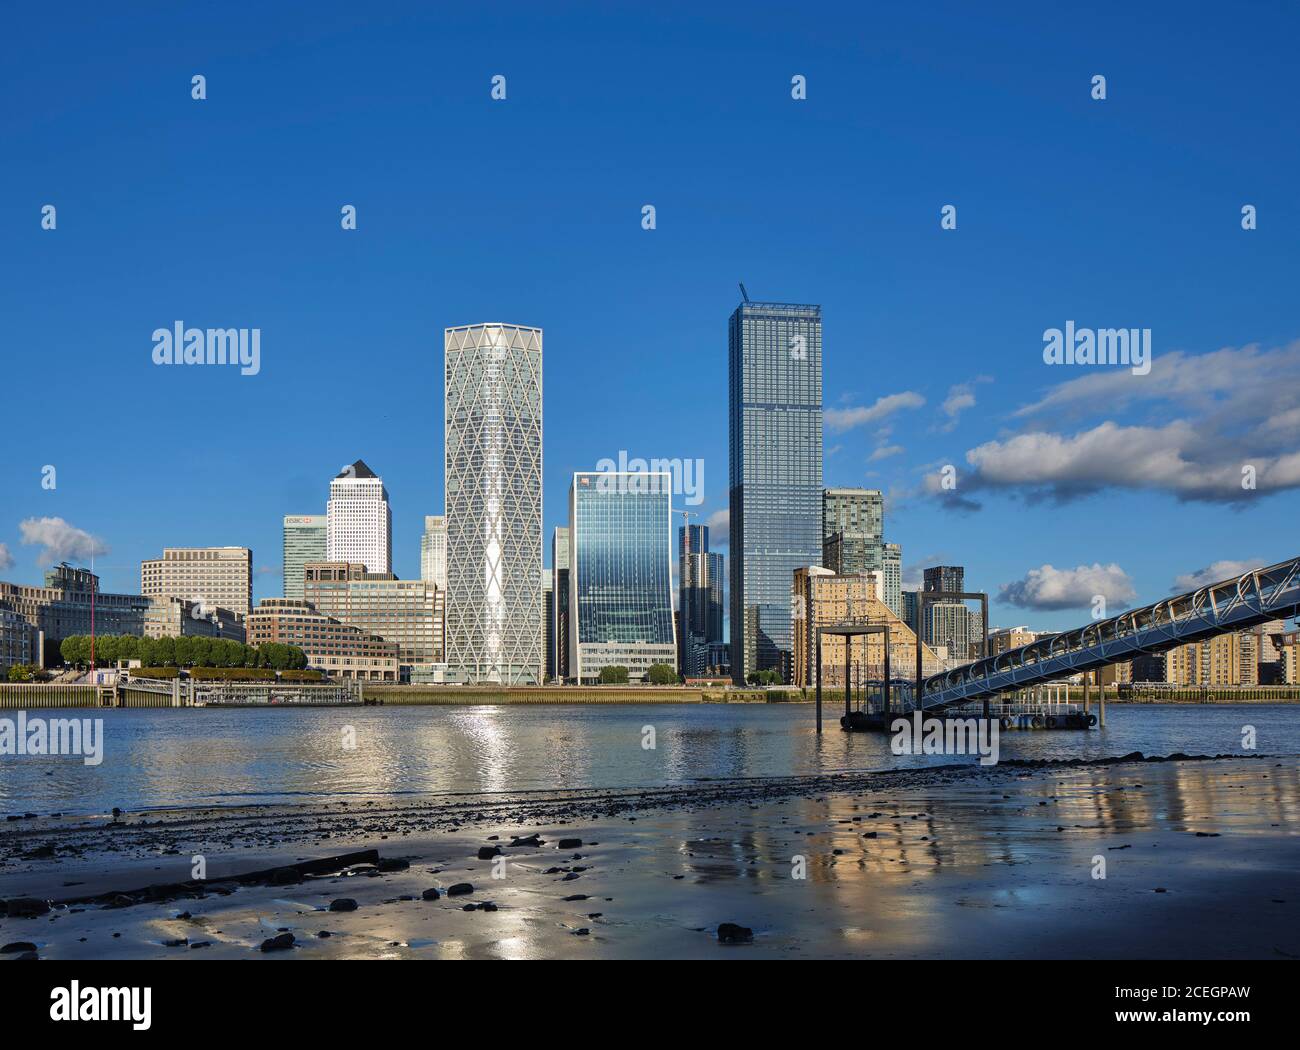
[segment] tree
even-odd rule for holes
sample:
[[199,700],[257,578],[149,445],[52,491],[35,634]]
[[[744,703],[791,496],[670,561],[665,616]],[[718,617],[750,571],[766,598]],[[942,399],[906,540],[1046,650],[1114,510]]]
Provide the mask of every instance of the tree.
[[761,686],[766,685],[774,685],[780,683],[780,676],[777,671],[769,669],[751,671],[747,676],[747,682],[751,685]]
[[620,665],[607,665],[601,669],[599,678],[600,684],[627,684],[629,680],[629,672],[627,667]]
[[674,685],[679,683],[679,676],[672,666],[662,663],[657,663],[648,668],[646,674],[647,683],[653,685]]

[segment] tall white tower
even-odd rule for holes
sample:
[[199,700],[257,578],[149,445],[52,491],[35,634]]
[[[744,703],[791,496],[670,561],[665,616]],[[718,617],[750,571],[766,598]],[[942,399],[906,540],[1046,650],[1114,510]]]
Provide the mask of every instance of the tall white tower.
[[327,513],[326,560],[362,563],[370,573],[391,573],[391,516],[387,493],[380,478],[363,461],[359,460],[344,468],[331,482]]
[[426,582],[433,582],[439,590],[445,591],[447,587],[447,535],[446,516],[425,515],[425,530],[422,536],[421,549],[421,579]]
[[447,544],[446,651],[449,681],[533,684],[543,680],[541,592],[538,583],[542,562],[542,329],[503,324],[480,324],[445,329],[445,485]]

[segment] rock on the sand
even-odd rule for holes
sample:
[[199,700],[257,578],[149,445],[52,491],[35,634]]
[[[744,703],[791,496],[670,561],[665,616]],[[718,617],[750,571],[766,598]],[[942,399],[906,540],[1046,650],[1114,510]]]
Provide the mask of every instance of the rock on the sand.
[[436,888],[428,888],[423,891],[422,895],[422,899],[426,901],[435,901],[440,899],[441,895],[440,891]]
[[15,898],[7,901],[4,911],[10,918],[33,918],[47,914],[50,910],[49,904],[45,901],[32,898]]
[[717,932],[717,938],[720,943],[734,944],[753,943],[753,930],[727,921],[719,925]]
[[477,855],[477,859],[482,860],[489,860],[501,854],[501,850],[499,846],[483,846],[478,849]]
[[284,933],[272,938],[265,939],[261,944],[260,949],[263,952],[270,952],[290,949],[294,946],[295,940],[293,933]]
[[32,951],[36,951],[36,945],[30,942],[12,942],[0,947],[0,954],[9,954]]
[[409,868],[409,861],[398,858],[388,858],[379,860],[378,871],[383,872],[392,872],[406,870]]
[[561,850],[568,850],[580,848],[583,844],[582,838],[564,838],[559,841],[557,848]]
[[474,892],[474,888],[472,884],[468,883],[455,884],[448,888],[447,893],[448,897],[455,896],[466,895]]
[[357,910],[358,904],[356,900],[351,898],[339,898],[331,901],[328,910],[332,912],[351,912]]

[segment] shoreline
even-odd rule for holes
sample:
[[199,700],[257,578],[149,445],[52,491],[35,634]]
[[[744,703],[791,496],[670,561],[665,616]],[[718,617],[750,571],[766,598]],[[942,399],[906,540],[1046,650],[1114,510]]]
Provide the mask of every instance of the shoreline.
[[[43,958],[258,957],[261,940],[292,931],[296,945],[272,957],[709,957],[734,950],[765,957],[1108,957],[1107,951],[1149,957],[1300,957],[1300,906],[1293,873],[1300,868],[1300,779],[1295,755],[1008,762],[996,767],[943,766],[856,774],[708,781],[672,788],[511,792],[365,801],[146,811],[115,820],[22,820],[0,826],[0,899],[29,896],[68,902],[37,918],[0,917],[0,942],[32,942]],[[341,872],[241,885],[239,875],[366,850],[396,869],[355,862]],[[755,930],[754,944],[719,945],[715,927],[729,921]],[[205,857],[208,884],[176,889],[191,880],[195,855]],[[356,912],[326,911],[339,896],[357,901]],[[475,892],[449,899],[445,891],[463,881]],[[535,834],[541,842],[510,848],[511,837]],[[1098,856],[1110,867],[1104,880],[1091,877]],[[582,846],[558,849],[563,838],[582,839]]]

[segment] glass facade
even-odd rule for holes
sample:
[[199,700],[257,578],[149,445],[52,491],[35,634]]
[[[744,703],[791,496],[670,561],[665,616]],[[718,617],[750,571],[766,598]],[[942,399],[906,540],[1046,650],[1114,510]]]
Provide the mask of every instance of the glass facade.
[[732,676],[740,684],[751,670],[773,669],[789,677],[791,653],[791,591],[794,569],[820,564],[822,557],[823,414],[822,409],[822,330],[820,306],[745,302],[736,308],[729,321],[729,434]]
[[503,324],[482,324],[445,329],[445,486],[447,545],[447,579],[445,637],[448,681],[518,685],[539,684],[544,673],[542,596],[538,584],[542,563],[542,330]]
[[303,599],[304,566],[309,562],[325,561],[327,548],[327,515],[286,515],[283,520],[283,597],[287,599]]
[[626,665],[633,680],[644,677],[645,670],[654,663],[677,664],[671,588],[671,474],[663,473],[588,472],[575,474],[570,493],[569,562],[572,619],[571,672],[580,681],[592,681],[606,664]]

